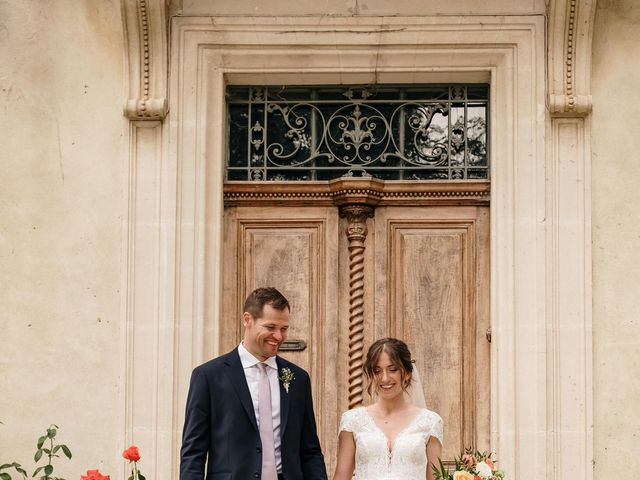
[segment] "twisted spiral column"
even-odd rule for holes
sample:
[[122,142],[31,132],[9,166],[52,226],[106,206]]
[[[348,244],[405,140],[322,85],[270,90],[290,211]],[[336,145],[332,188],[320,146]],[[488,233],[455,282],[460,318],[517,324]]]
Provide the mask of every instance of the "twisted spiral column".
[[365,205],[347,205],[340,208],[340,215],[347,218],[349,224],[346,231],[349,244],[349,313],[348,394],[349,409],[359,406],[363,403],[363,382],[362,377],[364,341],[364,263],[365,241],[367,234],[366,219],[373,216],[373,208]]

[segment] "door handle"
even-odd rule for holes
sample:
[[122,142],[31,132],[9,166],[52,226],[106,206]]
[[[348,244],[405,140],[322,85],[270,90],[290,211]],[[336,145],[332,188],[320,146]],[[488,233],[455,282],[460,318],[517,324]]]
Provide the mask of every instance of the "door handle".
[[279,350],[282,351],[301,351],[306,350],[307,344],[304,340],[286,340],[280,345]]

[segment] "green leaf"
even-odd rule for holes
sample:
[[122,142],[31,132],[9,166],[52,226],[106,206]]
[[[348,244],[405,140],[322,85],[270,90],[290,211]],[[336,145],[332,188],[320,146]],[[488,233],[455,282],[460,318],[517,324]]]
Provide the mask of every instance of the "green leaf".
[[139,471],[138,473],[138,479],[141,480],[146,480],[146,479]]
[[46,465],[44,468],[45,475],[48,476],[53,472],[53,465]]
[[127,480],[133,480],[134,476],[133,478],[133,474],[127,478],[129,479]]
[[58,446],[60,447],[67,458],[70,459],[72,458],[72,454],[70,450],[66,445],[62,444]]
[[56,429],[50,428],[51,429],[47,429],[47,437],[51,439],[53,439],[56,435]]
[[37,463],[40,459],[42,457],[43,451],[42,449],[38,449],[35,454],[34,457],[34,461]]
[[34,477],[42,470],[44,469],[44,466],[40,466],[42,467],[38,467],[31,476]]
[[61,445],[57,445],[53,448],[52,453],[55,454],[61,447]]
[[38,440],[37,445],[37,449],[43,448],[42,447],[44,443],[47,438],[46,436],[41,436]]
[[440,474],[440,478],[444,480],[448,480],[451,478],[448,472],[441,459],[439,457]]
[[436,480],[440,480],[440,477],[439,472],[436,466],[432,464],[432,469],[434,473],[434,477]]
[[27,472],[22,468],[20,464],[14,463],[14,468],[24,476],[26,477],[27,476]]
[[0,473],[0,479],[3,480],[12,480],[12,477],[7,473]]
[[1,465],[0,466],[0,470],[13,466],[12,464],[3,464]]
[[42,451],[48,455],[52,454],[51,453],[51,450],[47,448],[43,448]]

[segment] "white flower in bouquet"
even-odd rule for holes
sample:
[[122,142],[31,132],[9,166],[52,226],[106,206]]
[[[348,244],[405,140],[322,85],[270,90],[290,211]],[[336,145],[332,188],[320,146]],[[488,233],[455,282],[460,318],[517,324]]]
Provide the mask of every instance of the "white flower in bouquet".
[[477,473],[481,478],[486,479],[490,479],[493,477],[493,473],[492,468],[484,461],[482,461],[477,464],[476,463],[475,469]]

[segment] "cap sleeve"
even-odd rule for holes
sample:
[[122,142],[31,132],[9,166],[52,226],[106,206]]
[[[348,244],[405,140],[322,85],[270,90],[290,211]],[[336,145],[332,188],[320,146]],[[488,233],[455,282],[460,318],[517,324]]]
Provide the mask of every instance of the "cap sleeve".
[[443,422],[441,416],[434,412],[431,412],[433,417],[431,430],[430,432],[430,436],[437,438],[441,444],[444,444],[443,439]]
[[354,416],[353,411],[347,411],[342,414],[339,428],[339,432],[345,431],[346,432],[353,432],[355,427],[354,422]]

